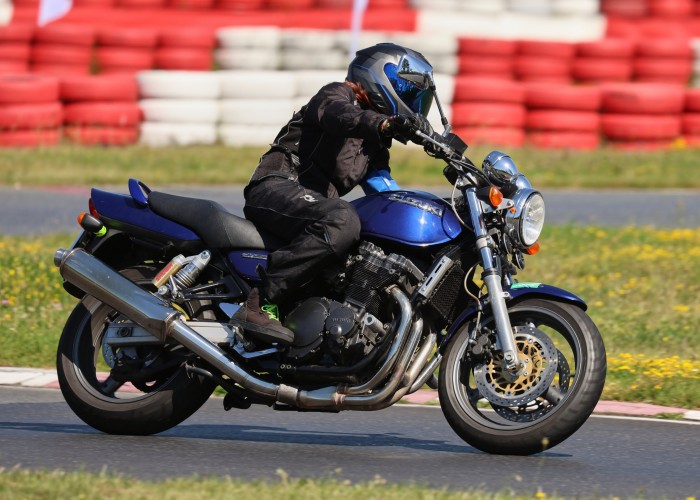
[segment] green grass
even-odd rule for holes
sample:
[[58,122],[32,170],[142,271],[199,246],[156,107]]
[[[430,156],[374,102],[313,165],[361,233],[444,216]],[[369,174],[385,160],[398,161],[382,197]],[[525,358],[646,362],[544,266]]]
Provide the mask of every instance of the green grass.
[[185,499],[189,500],[238,499],[250,498],[284,500],[311,500],[316,499],[363,500],[498,500],[564,498],[535,489],[530,493],[516,493],[509,490],[494,493],[474,488],[466,490],[447,490],[412,484],[389,484],[379,476],[370,482],[356,483],[340,479],[291,479],[281,469],[274,481],[256,481],[246,482],[228,477],[220,478],[182,478],[159,481],[144,481],[112,474],[92,474],[81,472],[6,470],[0,470],[0,500],[75,498],[85,500],[128,499],[132,500],[156,498],[167,500]]
[[[518,277],[524,281],[545,282],[574,292],[589,303],[589,313],[600,329],[606,344],[609,360],[608,380],[603,397],[607,399],[630,401],[643,401],[686,408],[700,408],[700,359],[696,351],[700,341],[700,265],[700,229],[657,230],[645,228],[619,228],[571,227],[547,227],[541,240],[542,252],[527,259],[527,269]],[[0,366],[52,367],[61,329],[75,303],[74,299],[62,290],[60,277],[52,262],[54,249],[72,244],[72,235],[39,237],[0,237],[0,332]]]
[[[57,147],[38,149],[4,149],[0,157],[0,185],[18,186],[57,185],[87,186],[111,184],[123,185],[128,177],[137,177],[153,186],[180,184],[242,184],[247,182],[265,147],[231,148],[220,146],[207,146],[157,149],[137,146],[115,148],[85,147],[63,144]],[[700,150],[679,148],[667,151],[631,153],[605,148],[590,152],[550,151],[525,148],[506,149],[529,179],[538,187],[583,188],[700,188],[700,176],[694,175],[700,156]],[[392,149],[392,174],[401,185],[446,185],[442,172],[443,163],[428,157],[419,149],[396,144]],[[468,156],[478,165],[491,148],[481,146],[468,149]]]

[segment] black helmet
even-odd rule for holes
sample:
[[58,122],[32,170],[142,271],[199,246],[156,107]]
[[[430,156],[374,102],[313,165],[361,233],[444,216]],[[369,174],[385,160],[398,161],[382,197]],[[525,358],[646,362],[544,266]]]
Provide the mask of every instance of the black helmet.
[[433,100],[433,90],[429,88],[432,77],[433,68],[423,55],[413,50],[390,43],[383,43],[358,51],[349,66],[347,80],[360,84],[365,88],[371,102],[378,112],[388,115],[400,114],[411,115],[415,113],[426,117]]

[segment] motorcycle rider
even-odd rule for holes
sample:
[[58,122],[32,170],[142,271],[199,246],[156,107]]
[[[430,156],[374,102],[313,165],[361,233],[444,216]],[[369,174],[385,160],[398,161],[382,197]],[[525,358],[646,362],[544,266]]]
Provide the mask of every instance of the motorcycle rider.
[[360,238],[360,222],[353,206],[340,198],[360,183],[366,193],[400,189],[390,175],[389,149],[394,138],[405,144],[418,130],[431,135],[432,129],[426,117],[433,99],[433,92],[427,84],[426,74],[432,75],[432,66],[419,52],[393,44],[383,43],[359,51],[349,66],[346,81],[327,84],[281,129],[270,149],[262,157],[245,190],[245,217],[287,244],[269,254],[267,269],[258,268],[263,282],[261,287],[252,289],[247,301],[232,318],[232,323],[240,325],[248,334],[262,340],[288,345],[294,341],[294,333],[280,323],[276,305],[287,301],[295,289],[306,284],[331,262],[343,260]]

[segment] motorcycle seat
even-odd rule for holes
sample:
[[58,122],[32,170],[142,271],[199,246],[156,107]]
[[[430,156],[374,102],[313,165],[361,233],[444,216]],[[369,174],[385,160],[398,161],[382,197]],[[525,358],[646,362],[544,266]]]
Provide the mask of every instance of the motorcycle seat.
[[223,249],[240,249],[273,250],[282,246],[284,242],[269,234],[261,231],[251,222],[232,213],[216,201],[192,198],[153,191],[148,194],[148,204],[154,213],[187,227],[199,235],[208,247]]

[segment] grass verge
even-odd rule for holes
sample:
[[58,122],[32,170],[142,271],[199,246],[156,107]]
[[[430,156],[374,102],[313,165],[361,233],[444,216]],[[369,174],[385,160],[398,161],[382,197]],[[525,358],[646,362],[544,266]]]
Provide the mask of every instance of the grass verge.
[[[19,186],[54,185],[87,186],[113,184],[123,185],[128,177],[136,177],[153,186],[180,184],[241,184],[247,182],[265,147],[230,148],[223,146],[207,146],[157,149],[140,146],[113,148],[91,147],[63,144],[57,147],[38,149],[6,149],[0,157],[0,185]],[[528,148],[508,148],[509,153],[532,182],[540,188],[552,187],[575,188],[700,188],[700,177],[692,175],[700,158],[700,150],[683,148],[654,152],[625,152],[607,148],[586,152],[543,150]],[[415,147],[407,147],[397,144],[392,150],[392,174],[401,185],[446,185],[442,174],[443,162],[429,158]],[[478,165],[491,148],[485,145],[468,149],[468,156]]]
[[278,471],[279,480],[246,482],[229,478],[182,478],[159,481],[143,481],[112,474],[92,474],[83,472],[0,470],[0,498],[7,500],[31,498],[35,499],[76,498],[85,500],[136,499],[158,498],[168,500],[185,499],[189,500],[206,499],[256,498],[261,499],[292,500],[322,499],[357,500],[379,499],[384,500],[495,500],[561,498],[538,491],[527,494],[513,492],[506,490],[494,493],[473,489],[462,491],[451,491],[419,485],[389,484],[379,476],[372,481],[354,484],[347,480],[333,480],[289,479],[284,471]]
[[[572,291],[588,302],[590,314],[602,333],[608,352],[608,380],[603,397],[612,400],[647,402],[693,409],[700,408],[700,362],[694,347],[700,344],[700,308],[697,301],[700,296],[700,229],[659,230],[646,228],[602,228],[569,226],[546,228],[541,240],[542,250],[537,256],[528,258],[526,269],[519,278],[524,281],[544,282]],[[60,277],[51,260],[56,247],[71,245],[72,236],[53,235],[41,237],[0,237],[0,340],[0,366],[52,367],[61,329],[75,303],[74,299],[62,290]]]

